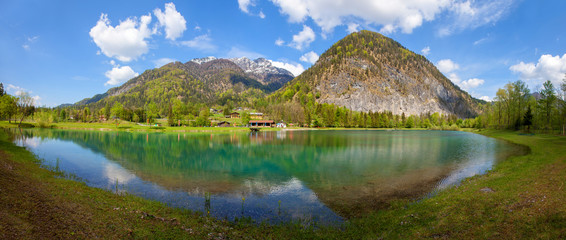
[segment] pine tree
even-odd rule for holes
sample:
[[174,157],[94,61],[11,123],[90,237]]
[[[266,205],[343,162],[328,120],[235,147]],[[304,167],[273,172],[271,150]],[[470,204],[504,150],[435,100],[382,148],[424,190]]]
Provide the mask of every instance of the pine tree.
[[172,106],[173,105],[169,104],[168,115],[168,124],[169,126],[173,126],[174,124],[174,119],[173,115]]
[[523,125],[526,126],[527,126],[527,132],[530,132],[530,127],[532,124],[533,116],[530,105],[528,105],[527,110],[524,115],[523,120]]
[[105,112],[105,117],[107,121],[109,120],[111,112],[111,109],[109,105],[109,103],[107,100],[105,107],[104,106]]

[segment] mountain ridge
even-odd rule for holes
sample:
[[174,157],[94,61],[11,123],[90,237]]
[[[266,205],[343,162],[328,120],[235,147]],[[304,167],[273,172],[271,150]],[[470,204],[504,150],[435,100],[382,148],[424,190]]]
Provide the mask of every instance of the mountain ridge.
[[[148,101],[167,102],[163,99],[156,99],[149,96],[143,85],[156,81],[160,84],[152,84],[159,89],[161,84],[171,93],[165,94],[157,94],[169,98],[185,101],[222,104],[227,100],[245,101],[248,95],[260,97],[278,89],[294,77],[289,71],[273,66],[269,60],[262,58],[251,60],[245,57],[241,58],[226,59],[213,57],[205,58],[196,58],[184,63],[178,61],[169,63],[159,68],[147,70],[138,76],[129,80],[120,86],[109,89],[105,93],[97,94],[90,98],[86,98],[72,105],[75,106],[95,105],[100,108],[103,101],[127,101],[134,97],[142,97],[143,99],[132,104],[125,104],[130,107],[141,108]],[[189,90],[185,87],[193,87]],[[174,86],[169,86],[172,82]],[[129,97],[124,95],[134,95]]]
[[396,115],[417,115],[436,112],[447,115],[453,114],[462,118],[472,117],[478,114],[477,101],[447,78],[429,61],[423,56],[410,51],[397,42],[378,33],[363,30],[356,33],[352,33],[336,43],[321,55],[318,61],[311,67],[281,88],[272,95],[272,101],[292,101],[305,102],[304,98],[310,94],[316,97],[316,103],[327,103],[345,107],[354,111],[369,112],[391,112]]
[[447,78],[425,57],[407,49],[399,43],[378,33],[367,31],[362,31],[348,35],[334,44],[322,54],[314,65],[295,78],[289,71],[273,66],[270,60],[260,58],[253,60],[246,58],[236,58],[226,59],[213,57],[195,58],[184,63],[178,62],[169,63],[159,68],[148,70],[118,87],[112,88],[106,92],[77,102],[74,106],[93,106],[99,109],[108,103],[120,102],[130,109],[141,109],[150,102],[156,103],[161,110],[166,109],[175,101],[211,106],[231,104],[250,106],[267,106],[265,101],[272,103],[291,102],[300,103],[300,107],[312,114],[319,110],[313,110],[317,104],[331,104],[359,112],[388,112],[395,115],[419,115],[437,113],[465,118],[476,116],[479,111],[478,100],[473,98]]

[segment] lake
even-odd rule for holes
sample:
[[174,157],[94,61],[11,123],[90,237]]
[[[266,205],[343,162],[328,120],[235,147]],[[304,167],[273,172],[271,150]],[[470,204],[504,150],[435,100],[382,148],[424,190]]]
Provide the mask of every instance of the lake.
[[27,129],[22,131],[13,131],[17,144],[25,147],[43,160],[43,164],[79,178],[90,186],[106,189],[120,194],[124,192],[165,203],[170,206],[189,209],[221,219],[245,218],[273,224],[290,221],[321,225],[338,224],[348,218],[386,207],[394,199],[419,199],[459,183],[462,179],[489,171],[495,163],[511,156],[525,153],[525,148],[507,142],[467,132],[439,131],[331,130],[289,131],[221,134],[199,133],[143,133],[33,129]]

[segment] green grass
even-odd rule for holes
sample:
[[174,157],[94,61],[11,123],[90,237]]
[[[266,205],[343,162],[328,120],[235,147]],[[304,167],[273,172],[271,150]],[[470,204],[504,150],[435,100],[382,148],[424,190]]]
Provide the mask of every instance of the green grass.
[[[112,122],[108,122],[98,123],[100,122],[90,123],[71,122],[55,123],[51,124],[51,128],[59,129],[82,130],[116,131],[146,132],[185,132],[189,133],[194,132],[208,132],[217,133],[240,132],[250,132],[249,128],[243,127],[172,127],[163,125],[159,126],[144,126],[134,123],[126,121],[120,121],[119,124]],[[17,128],[18,124],[16,123],[9,123],[6,121],[0,121],[0,127],[9,128]],[[262,131],[277,131],[282,129],[276,128],[262,128]],[[38,124],[28,122],[24,124],[28,127],[33,126],[38,127]]]
[[228,237],[233,238],[299,238],[304,234],[312,234],[312,230],[291,224],[275,227],[233,223],[210,218],[188,210],[167,207],[161,203],[126,194],[116,194],[110,191],[89,187],[83,183],[62,178],[61,173],[40,168],[41,161],[24,148],[14,145],[6,132],[0,129],[0,190],[0,238],[12,236],[17,233],[17,238],[31,239],[44,238],[62,238],[66,239],[87,238],[119,239],[128,238],[172,239],[211,239]]
[[[210,238],[209,234],[231,238],[276,239],[316,238],[325,239],[405,239],[428,238],[470,239],[566,239],[566,137],[549,135],[521,135],[517,132],[484,130],[478,133],[530,147],[530,154],[511,158],[499,163],[487,174],[466,179],[461,185],[445,190],[430,198],[419,201],[404,200],[393,202],[389,208],[353,219],[340,228],[333,227],[307,228],[292,224],[274,226],[224,222],[200,216],[187,210],[170,208],[159,203],[128,195],[122,196],[106,191],[92,188],[80,183],[56,177],[56,173],[39,168],[35,157],[25,150],[10,143],[5,133],[0,133],[0,149],[10,155],[10,159],[25,166],[26,171],[20,173],[25,177],[44,184],[58,201],[80,207],[90,214],[90,221],[86,223],[86,230],[100,233],[103,238],[123,238],[131,236],[146,238]],[[159,219],[176,219],[174,224]],[[155,217],[141,218],[145,213]],[[481,192],[486,188],[494,192]],[[136,130],[135,126],[127,130]]]
[[[529,155],[511,158],[496,165],[494,169],[485,175],[473,177],[466,180],[459,186],[446,190],[431,198],[415,203],[399,202],[390,208],[359,219],[353,219],[344,234],[348,237],[362,236],[360,238],[448,238],[455,239],[486,238],[507,239],[522,238],[527,239],[548,238],[553,239],[566,237],[566,192],[563,185],[566,181],[566,138],[561,136],[538,135],[526,136],[513,132],[495,131],[482,131],[481,134],[506,140],[527,146],[532,150]],[[493,193],[486,193],[479,190],[485,188],[494,189]]]

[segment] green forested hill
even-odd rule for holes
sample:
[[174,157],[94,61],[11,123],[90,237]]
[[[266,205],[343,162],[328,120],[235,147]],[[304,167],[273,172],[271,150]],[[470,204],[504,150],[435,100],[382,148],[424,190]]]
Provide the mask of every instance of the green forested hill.
[[224,105],[228,103],[232,105],[249,105],[253,99],[262,98],[279,88],[294,77],[283,74],[265,74],[263,82],[258,81],[258,74],[252,75],[247,73],[230,60],[224,59],[216,59],[200,63],[190,61],[184,64],[179,62],[170,63],[160,68],[148,70],[118,87],[110,89],[105,93],[96,95],[73,104],[77,108],[89,107],[93,109],[101,109],[106,106],[110,106],[119,101],[125,108],[131,110],[142,109],[149,104],[154,104],[163,111],[176,102],[180,102],[186,105]]
[[[330,47],[313,66],[294,79],[288,71],[273,67],[270,61],[265,59],[250,60],[246,58],[228,59],[217,59],[213,57],[194,59],[186,63],[174,62],[157,69],[148,70],[120,86],[74,104],[75,110],[84,110],[87,106],[91,112],[104,110],[105,116],[111,116],[109,109],[119,102],[128,113],[123,118],[134,120],[134,113],[142,120],[154,116],[167,116],[181,112],[175,119],[190,119],[200,114],[201,110],[216,106],[248,106],[263,112],[277,120],[326,126],[356,126],[393,127],[398,123],[418,126],[425,125],[425,118],[435,119],[442,116],[446,119],[466,118],[478,115],[478,101],[450,81],[425,57],[411,52],[397,42],[378,33],[367,31],[361,31],[347,36]],[[431,125],[442,124],[438,122]]]

